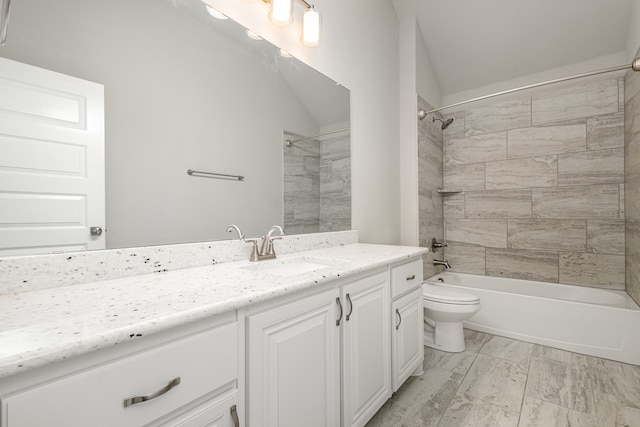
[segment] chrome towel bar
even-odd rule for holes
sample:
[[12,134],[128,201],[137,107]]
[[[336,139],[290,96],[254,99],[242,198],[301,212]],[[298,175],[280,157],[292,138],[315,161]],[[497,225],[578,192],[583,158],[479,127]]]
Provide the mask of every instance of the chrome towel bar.
[[191,176],[195,176],[211,178],[222,179],[234,180],[243,181],[245,176],[237,175],[233,175],[217,173],[207,172],[203,171],[199,171],[188,169],[187,174]]

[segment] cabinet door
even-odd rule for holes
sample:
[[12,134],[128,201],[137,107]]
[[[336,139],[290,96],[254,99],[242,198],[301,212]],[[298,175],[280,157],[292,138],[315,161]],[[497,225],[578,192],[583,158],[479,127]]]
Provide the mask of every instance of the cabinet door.
[[392,304],[392,311],[394,318],[394,323],[392,331],[393,340],[392,345],[392,367],[393,391],[395,392],[418,367],[422,364],[424,357],[424,351],[423,347],[424,333],[422,301],[422,289],[420,286],[410,293],[399,299]]
[[239,419],[237,415],[237,406],[238,401],[237,392],[215,398],[205,403],[173,420],[162,425],[162,427],[239,427]]
[[342,286],[342,298],[345,308],[343,334],[343,427],[364,425],[377,411],[391,395],[390,350],[389,281],[389,272],[383,272]]
[[339,327],[336,322],[340,315],[340,309],[337,303],[339,292],[336,288],[247,317],[248,347],[246,351],[248,371],[247,403],[248,413],[247,423],[253,427],[270,426],[289,427],[338,426],[340,421],[340,388]]

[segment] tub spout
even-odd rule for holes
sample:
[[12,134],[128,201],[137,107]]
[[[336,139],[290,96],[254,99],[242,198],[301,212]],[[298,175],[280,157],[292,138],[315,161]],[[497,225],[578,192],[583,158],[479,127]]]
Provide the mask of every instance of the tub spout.
[[451,269],[452,268],[448,261],[444,260],[433,260],[433,264],[436,265],[440,265],[444,266],[445,270]]

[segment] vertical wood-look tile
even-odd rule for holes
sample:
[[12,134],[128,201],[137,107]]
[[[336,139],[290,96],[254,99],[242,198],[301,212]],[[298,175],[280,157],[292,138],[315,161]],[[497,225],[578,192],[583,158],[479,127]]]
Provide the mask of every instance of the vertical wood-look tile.
[[561,283],[572,284],[594,287],[623,290],[625,289],[625,255],[619,255],[600,254],[580,253],[561,253],[559,259],[559,279]]
[[507,144],[506,131],[480,135],[448,140],[444,142],[444,164],[448,166],[453,165],[484,162],[498,160],[504,160],[507,156]]
[[507,219],[445,219],[445,239],[449,241],[476,245],[488,247],[493,247],[506,248]]
[[624,111],[610,115],[591,117],[587,119],[587,146],[588,150],[598,150],[624,147]]
[[467,136],[490,133],[504,130],[530,126],[531,124],[531,97],[522,97],[520,98],[497,102],[466,110],[465,115],[465,135]]
[[619,219],[623,220],[626,218],[625,213],[625,204],[626,206],[625,197],[625,184],[620,184],[619,187],[619,202],[620,210]]
[[531,218],[531,189],[516,189],[514,190],[501,190],[473,191],[465,193],[465,213],[467,218],[513,218],[518,217]]
[[579,153],[562,154],[558,156],[558,185],[562,186],[579,185],[606,184],[617,184],[624,183],[624,151],[621,147],[614,149],[590,151]]
[[532,206],[533,216],[539,218],[619,218],[619,185],[600,185],[544,188],[532,188]]
[[551,92],[532,96],[532,124],[538,124],[570,120],[580,118],[614,113],[618,111],[618,82],[616,78],[609,78],[600,80],[574,84],[563,89],[557,89]]
[[524,250],[502,249],[486,248],[486,273],[491,276],[543,281],[550,282],[558,282],[558,252],[551,252]]
[[581,123],[562,125],[533,127],[509,130],[507,133],[508,145],[508,159],[567,153],[570,152],[577,152],[586,150],[586,125]]
[[514,249],[520,249],[549,250],[554,251],[565,250],[582,251],[586,250],[586,235],[587,229],[585,220],[571,219],[508,219],[508,247]]
[[491,162],[486,163],[486,189],[505,189],[520,188],[543,187],[557,186],[558,166],[557,156],[542,156],[519,159]]
[[595,253],[617,254],[624,255],[625,251],[625,229],[624,220],[609,220],[587,219],[587,245],[588,251]]

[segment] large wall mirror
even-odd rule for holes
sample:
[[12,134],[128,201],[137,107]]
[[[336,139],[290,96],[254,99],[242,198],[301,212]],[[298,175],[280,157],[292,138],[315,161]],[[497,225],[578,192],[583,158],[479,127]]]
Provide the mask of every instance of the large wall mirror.
[[[273,224],[283,225],[288,234],[351,229],[349,101],[350,91],[264,41],[251,39],[237,22],[214,19],[200,0],[12,0],[6,43],[0,49],[3,57],[104,85],[106,196],[106,248],[116,248],[229,239],[235,236],[225,233],[228,225],[237,224],[247,236],[260,236]],[[245,180],[217,179],[187,175],[187,169],[243,176]]]

